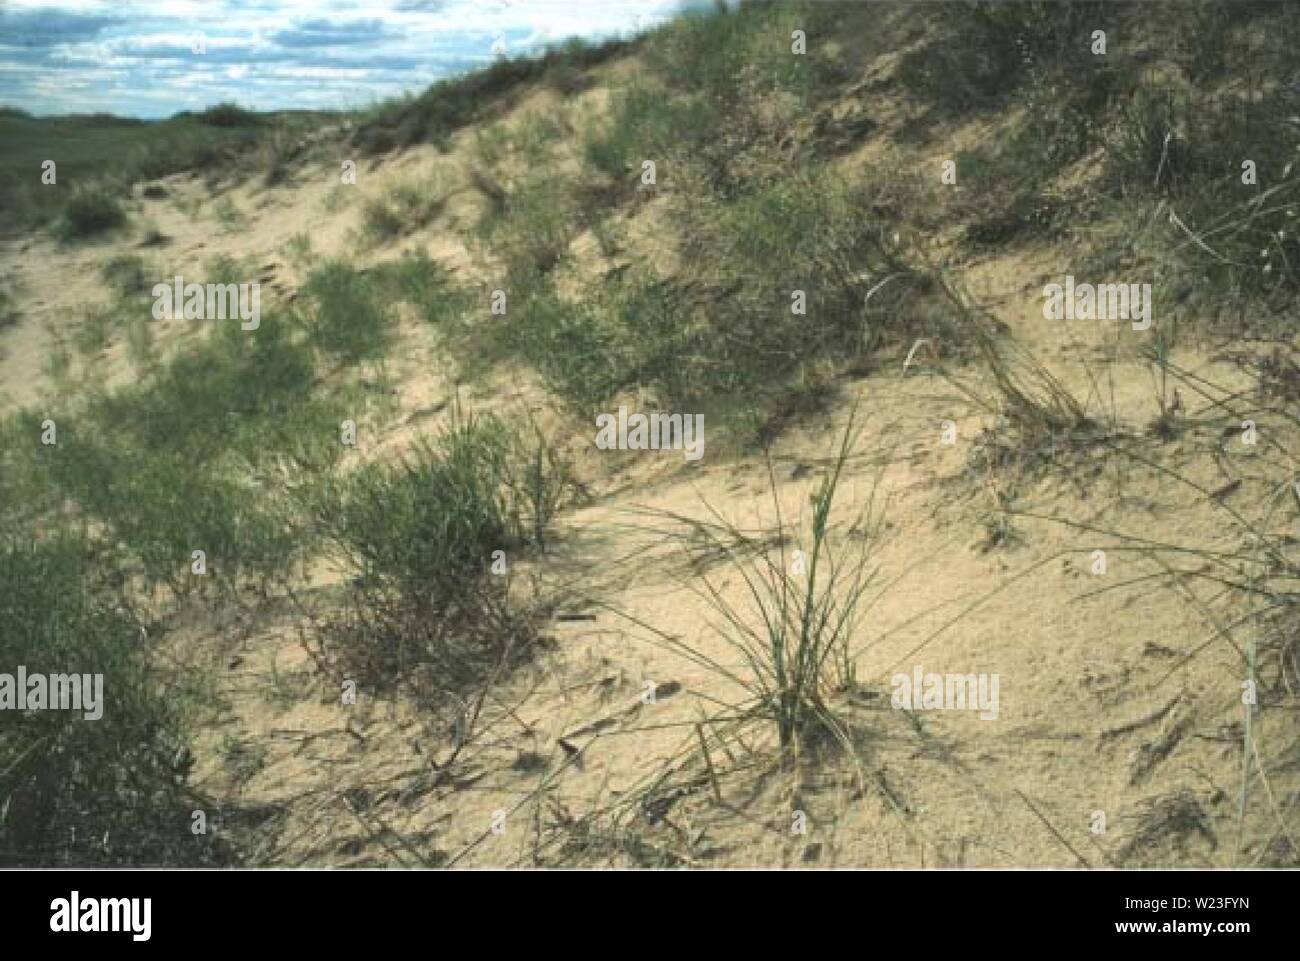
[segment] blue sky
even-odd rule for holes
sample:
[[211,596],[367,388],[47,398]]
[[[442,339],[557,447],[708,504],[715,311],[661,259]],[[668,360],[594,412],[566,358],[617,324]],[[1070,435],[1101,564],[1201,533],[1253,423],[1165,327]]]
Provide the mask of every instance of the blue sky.
[[[355,107],[408,91],[419,91],[436,79],[489,63],[499,51],[514,56],[576,35],[594,39],[637,32],[700,2],[685,0],[150,0],[0,0],[0,105],[18,107],[38,115],[99,111],[152,119],[229,100],[257,109]],[[200,37],[204,53],[193,52]]]

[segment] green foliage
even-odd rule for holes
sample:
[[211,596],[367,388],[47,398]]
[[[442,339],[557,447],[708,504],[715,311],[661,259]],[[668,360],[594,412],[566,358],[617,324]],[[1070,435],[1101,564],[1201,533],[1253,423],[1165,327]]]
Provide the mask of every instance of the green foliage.
[[[264,142],[277,136],[295,142],[320,126],[326,114],[299,112],[251,115],[259,120],[226,125],[205,121],[200,114],[183,113],[162,121],[144,121],[100,115],[37,118],[12,110],[0,113],[0,229],[23,229],[47,224],[66,232],[64,211],[80,189],[103,194],[111,201],[129,196],[132,184],[186,171],[205,172],[222,170],[237,178],[256,172],[250,161]],[[56,183],[42,183],[43,162],[56,160]],[[73,214],[80,219],[89,213],[91,225],[96,221],[95,211],[88,204],[84,212]],[[227,111],[218,109],[213,118],[235,117]],[[91,202],[105,210],[108,206],[97,199]]]
[[606,125],[590,130],[584,145],[586,159],[598,171],[620,184],[631,186],[640,173],[642,161],[664,157],[670,152],[689,152],[692,145],[704,140],[714,132],[716,113],[701,96],[666,97],[663,91],[640,84],[616,92],[611,112],[612,120]]
[[497,551],[507,552],[511,563],[528,540],[540,537],[563,489],[565,476],[544,448],[521,448],[519,435],[496,418],[459,422],[434,441],[420,445],[399,464],[370,464],[324,485],[315,501],[315,516],[324,536],[353,576],[344,610],[324,624],[320,637],[323,656],[347,675],[393,683],[415,669],[434,679],[440,691],[476,686],[520,657],[534,638],[529,616],[510,599],[507,577],[489,572]]
[[[738,11],[722,8],[707,12],[691,12],[668,23],[648,37],[645,58],[670,85],[701,94],[714,106],[734,103],[745,95],[787,92],[804,99],[824,86],[841,79],[835,62],[818,45],[831,32],[817,27],[834,19],[833,14],[818,9],[822,4],[797,3],[791,4],[762,4]],[[798,28],[809,34],[809,51],[803,55],[792,55],[792,32]]]
[[[774,734],[784,763],[795,763],[812,749],[830,742],[853,753],[853,740],[849,728],[828,697],[831,691],[851,691],[856,685],[855,635],[861,612],[871,605],[868,596],[876,573],[869,550],[884,518],[872,513],[875,491],[853,524],[861,534],[857,548],[841,546],[829,520],[840,483],[855,442],[855,418],[851,416],[829,471],[811,497],[812,515],[806,531],[785,523],[777,503],[777,525],[757,538],[714,512],[716,520],[688,521],[682,539],[700,570],[712,566],[703,559],[723,559],[727,578],[741,582],[743,602],[731,601],[721,579],[704,573],[687,586],[713,610],[714,631],[732,655],[724,658],[709,653],[691,639],[650,628],[659,643],[741,689],[745,696],[729,706],[719,724],[729,734],[738,734],[749,725],[767,726]],[[798,555],[785,545],[798,537]],[[773,475],[773,500],[778,501]]]
[[1090,51],[1091,33],[1094,29],[1116,30],[1115,8],[1101,0],[1068,0],[1059,3],[1037,0],[1009,3],[981,2],[950,5],[928,42],[907,53],[899,64],[899,77],[908,88],[927,99],[938,113],[951,113],[990,106],[1015,94],[1022,84],[1050,72],[1070,75],[1072,85],[1089,85],[1105,71],[1106,58],[1093,57]]
[[536,57],[520,57],[496,60],[490,67],[437,82],[422,94],[380,104],[367,113],[353,137],[353,143],[369,154],[381,153],[423,142],[446,143],[451,134],[463,127],[507,106],[521,87],[531,82],[547,82],[563,86],[577,84],[574,71],[604,62],[625,52],[628,45],[622,40],[610,40],[598,46],[571,43]]
[[313,396],[315,374],[310,346],[296,341],[285,317],[272,314],[255,332],[242,330],[236,322],[221,322],[198,345],[147,371],[138,383],[110,393],[88,397],[75,412],[58,419],[58,444],[39,446],[40,417],[24,413],[10,427],[18,441],[11,451],[14,472],[31,491],[33,511],[52,510],[65,497],[105,526],[112,541],[142,565],[148,578],[183,592],[204,584],[189,571],[192,550],[204,550],[217,579],[250,575],[278,580],[288,573],[288,562],[308,545],[285,488],[301,476],[329,468],[338,454],[337,432],[342,413],[337,400]]
[[479,233],[505,265],[510,288],[514,291],[532,289],[561,261],[579,228],[577,217],[578,199],[568,183],[549,169],[529,174],[510,190],[503,211],[487,214],[479,226]]
[[257,126],[263,122],[260,116],[233,103],[226,102],[212,106],[197,114],[196,119],[201,123],[211,126],[228,128]]
[[596,410],[613,392],[626,383],[631,373],[618,339],[620,332],[615,319],[606,310],[609,301],[592,300],[574,303],[563,300],[550,290],[541,290],[516,308],[520,320],[500,329],[511,351],[529,359],[538,368],[550,389],[563,398],[576,410],[586,414]]
[[456,285],[449,271],[433,260],[422,250],[409,250],[396,260],[387,261],[372,268],[370,276],[382,296],[411,304],[428,323],[442,325],[458,317],[469,305],[468,293]]
[[121,254],[113,257],[102,266],[100,272],[101,276],[113,291],[122,296],[128,296],[141,293],[145,290],[147,279],[146,267],[143,260],[138,255],[128,254]]
[[[692,266],[691,283],[709,294],[703,303],[684,302],[670,340],[660,310],[630,312],[634,337],[658,339],[662,361],[654,376],[676,403],[701,402],[712,396],[761,399],[781,393],[788,378],[808,372],[819,359],[849,358],[915,333],[920,311],[901,312],[898,305],[928,291],[923,274],[912,267],[879,211],[889,185],[883,181],[870,186],[844,181],[825,168],[802,169],[731,202],[695,202],[679,210],[685,237],[685,258]],[[806,293],[806,314],[795,313],[794,290]]]
[[126,222],[126,215],[120,203],[107,187],[99,186],[81,188],[74,191],[63,211],[59,234],[66,241],[87,239],[123,227]]
[[210,837],[191,835],[183,774],[173,764],[185,739],[180,716],[147,659],[140,628],[104,584],[106,566],[92,543],[79,534],[68,533],[40,541],[7,535],[0,544],[0,665],[12,675],[20,665],[30,674],[102,674],[102,716],[92,721],[76,710],[0,711],[0,865],[19,866],[195,865],[221,863],[229,858]]
[[306,322],[311,342],[333,360],[347,363],[380,356],[388,344],[395,328],[396,318],[390,308],[381,302],[374,282],[357,268],[341,260],[330,260],[317,267],[309,277],[304,290],[311,303]]
[[75,342],[78,350],[83,356],[90,357],[103,351],[109,344],[115,320],[113,310],[94,306],[86,311],[82,321],[75,335]]
[[14,301],[12,296],[7,289],[0,287],[0,330],[12,325],[18,321],[19,314],[14,305]]
[[382,244],[426,225],[442,211],[450,194],[441,177],[436,172],[421,179],[404,182],[393,187],[387,195],[370,199],[365,203],[362,213],[362,233],[371,244]]

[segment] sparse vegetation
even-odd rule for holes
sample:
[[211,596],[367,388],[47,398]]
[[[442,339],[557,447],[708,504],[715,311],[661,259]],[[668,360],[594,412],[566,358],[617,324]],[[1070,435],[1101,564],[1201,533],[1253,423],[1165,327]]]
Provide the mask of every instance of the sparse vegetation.
[[299,232],[289,239],[284,248],[287,259],[297,267],[310,267],[316,256],[310,235],[305,232]]
[[499,111],[508,106],[513,94],[527,82],[552,77],[555,85],[573,87],[579,83],[574,71],[600,64],[626,52],[629,44],[615,40],[593,47],[577,41],[560,50],[549,51],[538,57],[522,57],[498,60],[488,68],[436,83],[420,96],[386,102],[372,109],[354,134],[352,142],[367,153],[376,154],[425,142],[446,145],[451,134],[472,122],[484,118],[484,110]]
[[387,243],[408,232],[424,227],[439,214],[446,202],[450,192],[439,172],[435,171],[425,177],[398,184],[387,195],[369,200],[364,205],[362,215],[362,233],[371,244]]
[[[190,748],[205,751],[204,792],[269,801],[250,854],[273,863],[562,864],[847,863],[1296,864],[1290,722],[1300,664],[1296,638],[1296,360],[1299,19],[1294,4],[1195,2],[1164,18],[1127,3],[1024,1],[929,5],[751,2],[690,11],[633,40],[571,44],[438,82],[424,93],[348,114],[259,113],[228,103],[158,122],[36,117],[0,107],[0,192],[7,258],[28,258],[0,288],[4,404],[0,432],[0,661],[106,671],[111,724],[0,711],[0,860],[20,864],[220,864],[233,852],[188,833]],[[890,702],[886,682],[920,664],[1016,673],[1015,726],[981,729]],[[147,295],[156,272],[261,288],[261,322],[153,319]],[[1067,274],[1151,283],[1152,324],[1052,318],[1043,283]],[[625,408],[703,418],[709,460],[682,459],[670,442],[593,444],[592,416]],[[1050,760],[1045,803],[1007,819],[995,781]],[[1119,839],[1089,832],[1071,762],[1106,804]],[[237,689],[243,699],[214,726],[191,684]],[[498,802],[513,827],[501,837],[457,814]],[[1242,680],[1257,684],[1259,703],[1238,716]],[[59,157],[57,183],[37,183],[43,157]],[[860,450],[858,410],[870,410],[873,443]],[[816,841],[791,831],[789,817],[810,816]],[[357,161],[359,180],[341,185],[338,158]],[[1205,620],[1208,635],[1187,645],[1188,617]],[[1141,585],[1119,613],[1105,603]]]
[[[139,385],[84,398],[78,414],[63,425],[56,447],[24,445],[16,469],[42,480],[32,509],[54,511],[61,496],[69,498],[108,527],[114,539],[150,580],[183,594],[208,582],[191,574],[191,553],[203,549],[213,578],[229,584],[242,573],[275,579],[285,577],[289,560],[308,545],[283,486],[289,476],[327,466],[337,453],[335,439],[339,415],[331,400],[310,397],[315,369],[310,348],[291,339],[291,327],[279,317],[265,319],[257,338],[246,337],[236,324],[213,329],[199,345],[160,367],[152,365]],[[20,418],[22,436],[39,437],[39,417]],[[84,351],[102,346],[102,329],[93,326],[96,339],[79,345]],[[147,360],[150,341],[133,348]]]
[[[15,110],[0,115],[0,210],[5,213],[0,229],[14,230],[47,225],[62,233],[69,228],[65,210],[83,189],[93,196],[73,217],[77,222],[97,223],[111,206],[119,206],[130,194],[132,184],[154,181],[178,172],[209,172],[221,167],[237,178],[258,172],[244,160],[269,138],[278,135],[295,143],[319,127],[325,115],[302,112],[254,115],[238,111],[215,110],[212,120],[240,120],[234,124],[212,123],[186,112],[162,121],[144,121],[103,115],[36,118]],[[54,183],[42,183],[43,161],[57,157]],[[122,224],[110,211],[110,228]]]
[[76,347],[83,356],[92,356],[101,352],[108,346],[115,320],[113,312],[109,309],[99,308],[89,309],[83,318],[75,336]]
[[[746,607],[731,600],[718,579],[705,574],[690,585],[718,615],[723,640],[738,653],[743,668],[736,670],[673,637],[658,633],[659,640],[743,688],[749,700],[728,713],[726,728],[733,734],[752,722],[771,724],[783,761],[796,763],[819,744],[831,743],[852,752],[852,734],[830,705],[829,692],[850,690],[856,685],[856,659],[862,652],[853,648],[858,619],[875,573],[866,546],[842,555],[829,521],[838,488],[857,439],[855,418],[850,416],[835,457],[821,483],[811,497],[812,515],[798,547],[786,546],[791,533],[782,517],[775,477],[771,478],[778,525],[765,539],[756,539],[722,517],[706,522],[687,522],[688,542],[699,555],[722,557],[728,571],[744,580]],[[869,541],[878,518],[863,516],[853,526]]]
[[106,283],[118,294],[125,297],[135,295],[144,291],[147,283],[147,270],[144,261],[137,255],[124,254],[115,256],[103,264],[100,273]]
[[237,229],[245,220],[244,214],[229,196],[223,196],[213,205],[213,214],[220,224],[227,230]]

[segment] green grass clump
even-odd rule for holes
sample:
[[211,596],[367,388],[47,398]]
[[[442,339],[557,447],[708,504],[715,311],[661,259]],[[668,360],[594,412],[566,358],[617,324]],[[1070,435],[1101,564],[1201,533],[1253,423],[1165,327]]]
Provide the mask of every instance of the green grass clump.
[[343,612],[325,624],[320,639],[326,657],[347,675],[389,682],[405,678],[414,667],[429,672],[443,690],[478,684],[519,657],[534,637],[528,619],[508,596],[508,579],[490,570],[500,550],[512,564],[526,545],[540,536],[565,484],[544,444],[522,459],[519,435],[497,419],[487,418],[456,423],[447,433],[418,447],[399,464],[372,464],[333,480],[320,491],[315,513],[324,537],[352,575],[352,586]]
[[60,237],[66,241],[80,240],[100,235],[126,226],[126,215],[120,203],[107,187],[99,186],[82,188],[74,191],[63,211],[59,229]]
[[[652,269],[623,269],[613,276],[587,285],[580,296],[557,291],[553,276],[566,261],[575,222],[570,212],[576,196],[566,185],[538,173],[519,186],[481,228],[485,243],[505,263],[511,300],[509,322],[475,331],[478,354],[513,354],[536,366],[552,389],[578,411],[588,415],[621,389],[644,389],[658,403],[680,409],[737,414],[748,430],[822,403],[836,367],[928,332],[947,321],[931,294],[926,272],[910,264],[905,244],[894,239],[889,213],[915,194],[911,184],[882,178],[869,185],[850,181],[815,159],[775,166],[759,177],[718,180],[707,158],[674,157],[674,184],[667,212],[683,265],[673,278],[659,278]],[[795,313],[795,291],[803,291],[803,313]],[[650,106],[652,99],[634,94],[632,101]]]
[[[627,199],[637,185],[643,162],[652,159],[666,175],[687,160],[706,169],[708,178],[726,191],[739,192],[756,180],[754,163],[787,166],[790,157],[774,152],[775,143],[788,135],[845,76],[842,62],[827,44],[836,36],[833,17],[825,7],[844,9],[840,4],[759,5],[745,9],[682,16],[647,37],[645,57],[653,72],[615,93],[609,120],[592,124],[585,135],[584,156],[594,171],[613,185],[604,201]],[[791,52],[793,31],[804,30],[809,47],[804,55]],[[719,135],[719,116],[727,117],[726,135]]]
[[459,577],[486,564],[492,549],[516,545],[519,533],[511,530],[503,486],[506,450],[501,433],[484,424],[466,424],[455,429],[434,445],[421,446],[403,465],[369,465],[340,480],[335,490],[341,506],[330,523],[332,534],[357,561],[361,576],[412,593],[424,590],[454,592]]
[[362,213],[362,233],[370,244],[381,244],[400,236],[409,229],[407,220],[402,211],[390,202],[388,198],[374,198],[365,203]]
[[271,315],[256,332],[243,332],[235,322],[212,328],[201,342],[160,366],[151,366],[139,383],[112,392],[93,395],[57,418],[59,442],[51,447],[38,444],[41,417],[26,413],[15,421],[14,470],[37,496],[31,503],[56,507],[59,497],[76,503],[90,516],[103,523],[122,554],[122,564],[139,564],[149,580],[183,593],[207,583],[190,575],[191,551],[205,550],[210,573],[224,582],[243,575],[280,580],[288,573],[288,563],[309,545],[288,490],[329,469],[341,451],[338,432],[341,419],[360,412],[343,397],[314,395],[315,373],[312,347],[296,338],[286,317]]
[[683,538],[693,558],[693,569],[707,569],[711,559],[722,558],[728,578],[737,577],[744,588],[740,602],[728,598],[721,576],[701,575],[689,585],[719,617],[716,631],[737,656],[739,667],[717,659],[679,637],[654,631],[657,641],[736,685],[745,695],[718,725],[727,737],[750,725],[766,726],[774,735],[783,761],[796,762],[819,744],[832,743],[852,753],[851,733],[845,721],[830,704],[830,692],[851,690],[856,684],[856,633],[860,616],[870,605],[868,595],[876,575],[869,549],[884,519],[873,514],[874,491],[854,526],[865,535],[858,550],[843,548],[831,527],[830,514],[855,441],[855,419],[851,415],[832,465],[811,498],[812,515],[805,530],[787,524],[781,514],[775,477],[770,478],[777,512],[777,527],[756,538],[713,511],[713,520],[695,521],[673,515],[672,519],[687,526]]
[[192,835],[189,814],[199,804],[185,795],[184,774],[174,763],[185,741],[182,719],[160,676],[149,665],[140,625],[127,614],[104,583],[113,566],[82,536],[70,533],[37,541],[9,535],[0,544],[0,618],[7,627],[0,634],[0,665],[12,675],[21,664],[29,674],[102,674],[102,715],[96,720],[86,720],[83,710],[0,711],[0,864],[11,866],[211,865],[229,860],[211,837]]
[[123,297],[142,293],[146,289],[147,279],[146,267],[142,258],[132,254],[115,255],[101,267],[100,275],[114,292]]
[[448,270],[433,260],[422,250],[408,250],[398,259],[382,263],[372,268],[370,275],[381,295],[410,304],[418,310],[423,319],[433,325],[442,325],[460,316],[469,306],[469,294],[458,286]]
[[380,356],[390,342],[397,318],[386,304],[382,303],[375,282],[350,264],[339,260],[330,260],[313,270],[304,288],[311,305],[306,317],[306,324],[312,343],[328,357],[339,362],[353,362]]
[[213,205],[213,214],[216,219],[225,229],[230,230],[236,229],[245,223],[246,219],[243,213],[229,196],[223,196]]
[[112,434],[127,438],[147,451],[175,450],[197,462],[208,461],[231,449],[259,463],[279,451],[295,451],[291,433],[305,424],[297,416],[310,410],[310,396],[315,376],[310,348],[295,340],[284,315],[264,316],[258,331],[244,332],[235,321],[218,321],[206,340],[178,356],[149,380],[101,399],[97,405],[103,416],[119,425]]
[[547,288],[530,297],[517,308],[519,316],[516,321],[498,328],[495,333],[507,343],[507,350],[530,360],[540,372],[550,390],[567,401],[576,412],[586,415],[595,411],[617,390],[631,380],[632,372],[625,347],[619,342],[619,327],[607,310],[608,298],[574,303],[563,299]]
[[1093,57],[1090,48],[1092,30],[1101,29],[1118,34],[1123,11],[1100,0],[1067,0],[1059,3],[1029,0],[1011,4],[984,2],[951,5],[926,42],[907,53],[900,62],[899,77],[908,88],[928,102],[936,114],[945,115],[991,107],[1017,95],[1024,84],[1033,83],[1048,72],[1071,77],[1066,85],[1090,85],[1105,73],[1107,61],[1123,50],[1108,51],[1107,57]]
[[514,292],[536,288],[566,254],[573,238],[578,232],[578,198],[570,184],[549,169],[528,174],[522,181],[511,186],[502,210],[488,213],[479,225],[480,235],[504,264],[510,289]]
[[[1202,93],[1151,78],[1143,78],[1105,124],[1103,183],[1114,202],[1100,209],[1101,217],[1131,217],[1134,206],[1144,212],[1142,232],[1112,233],[1094,255],[1098,269],[1139,271],[1158,276],[1174,307],[1221,331],[1225,322],[1244,334],[1272,336],[1289,332],[1295,298],[1300,292],[1300,244],[1295,225],[1300,212],[1300,136],[1292,120],[1300,109],[1300,94],[1292,81],[1299,66],[1300,22],[1267,5],[1243,11],[1239,29],[1223,39],[1222,59],[1230,65],[1250,59],[1249,82],[1245,92]],[[1248,182],[1246,160],[1254,165],[1254,182]]]
[[561,138],[565,131],[562,123],[545,113],[533,112],[522,118],[510,139],[512,149],[523,161],[531,165],[543,163],[546,159],[548,149]]
[[[787,92],[804,99],[842,78],[840,61],[825,48],[825,40],[833,39],[838,9],[841,14],[849,6],[833,3],[797,3],[789,4],[763,4],[740,10],[717,9],[707,12],[691,12],[668,23],[647,38],[646,58],[654,70],[676,87],[700,93],[715,106],[728,106],[747,96]],[[793,32],[797,29],[805,32],[808,49],[804,55],[792,52]]]
[[85,312],[83,319],[74,336],[74,341],[78,351],[83,357],[94,357],[109,346],[116,320],[113,310],[102,307],[92,307]]
[[698,144],[709,137],[714,128],[716,113],[702,97],[690,95],[666,96],[664,92],[641,83],[616,92],[609,123],[589,129],[584,146],[586,158],[593,168],[624,187],[634,186],[645,160],[654,160],[662,165],[670,154],[689,153],[692,144]]
[[[201,468],[176,451],[144,450],[136,446],[107,444],[89,432],[66,425],[57,447],[48,449],[48,472],[57,490],[78,503],[89,515],[104,521],[125,555],[137,561],[149,582],[168,585],[178,596],[206,588],[213,579],[226,584],[243,575],[279,580],[303,545],[292,525],[283,491],[249,474],[248,466],[230,462],[210,463]],[[206,571],[200,575],[190,568],[195,550],[204,551]]]
[[362,234],[370,244],[382,244],[426,225],[442,211],[450,194],[441,176],[435,173],[421,179],[408,181],[395,186],[386,195],[368,200],[362,209]]
[[[928,289],[925,275],[911,266],[903,244],[893,236],[890,223],[879,209],[887,199],[888,182],[865,185],[841,179],[829,170],[811,166],[729,202],[693,203],[679,211],[686,238],[685,257],[693,266],[691,284],[707,294],[679,309],[676,330],[663,324],[660,313],[630,314],[634,337],[659,341],[661,364],[649,371],[666,393],[682,403],[701,403],[710,398],[751,399],[761,408],[765,398],[775,401],[822,362],[842,362],[920,333],[931,321],[921,306]],[[794,291],[805,292],[805,314],[795,314]],[[674,355],[687,361],[675,364],[668,359]]]
[[20,315],[14,305],[14,300],[9,291],[0,286],[0,330],[1,330],[16,323]]

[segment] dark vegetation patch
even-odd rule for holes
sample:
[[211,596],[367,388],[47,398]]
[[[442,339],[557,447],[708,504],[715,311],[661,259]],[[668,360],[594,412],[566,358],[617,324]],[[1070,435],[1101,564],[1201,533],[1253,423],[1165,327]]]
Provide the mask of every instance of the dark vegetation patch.
[[[12,109],[0,114],[0,222],[5,230],[24,230],[44,225],[54,226],[68,239],[81,239],[122,225],[133,185],[185,172],[237,179],[251,172],[286,165],[296,146],[318,130],[333,115],[296,111],[256,114],[231,105],[219,105],[197,114],[185,112],[162,121],[145,121],[101,115],[36,118]],[[55,160],[55,184],[42,183],[43,162]]]
[[0,866],[213,866],[231,863],[234,858],[223,842],[191,832],[191,812],[201,805],[186,788],[184,719],[172,683],[149,663],[147,644],[142,643],[142,628],[111,583],[112,561],[81,533],[71,531],[40,539],[8,533],[0,540],[0,616],[7,628],[0,634],[0,664],[11,675],[22,665],[30,675],[102,674],[101,716],[91,720],[78,710],[4,710],[0,719]]
[[541,81],[564,93],[572,93],[586,86],[585,71],[624,54],[636,46],[634,42],[613,39],[594,46],[577,38],[539,55],[498,60],[488,68],[437,82],[419,96],[390,101],[376,107],[360,122],[352,137],[352,143],[366,154],[371,155],[428,142],[445,145],[449,136],[469,124],[508,109],[514,95],[525,85]]

